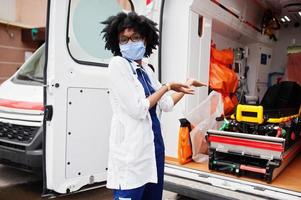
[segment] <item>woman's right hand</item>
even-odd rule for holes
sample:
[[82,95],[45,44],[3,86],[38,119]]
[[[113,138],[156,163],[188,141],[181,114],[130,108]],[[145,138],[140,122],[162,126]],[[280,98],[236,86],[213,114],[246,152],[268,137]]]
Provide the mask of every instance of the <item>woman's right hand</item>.
[[185,94],[194,94],[194,89],[190,88],[192,87],[186,84],[176,82],[172,82],[168,84],[170,84],[171,91],[172,90],[176,92],[181,92]]

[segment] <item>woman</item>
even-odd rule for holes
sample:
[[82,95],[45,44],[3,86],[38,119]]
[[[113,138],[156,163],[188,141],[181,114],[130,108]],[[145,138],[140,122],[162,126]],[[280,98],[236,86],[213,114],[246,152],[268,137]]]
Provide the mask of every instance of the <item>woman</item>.
[[[161,85],[150,67],[142,61],[142,57],[148,57],[157,46],[159,37],[157,28],[155,23],[143,16],[138,16],[136,13],[132,12],[128,14],[121,13],[111,17],[104,21],[105,27],[103,31],[106,44],[106,49],[111,50],[114,55],[109,64],[110,98],[113,114],[111,128],[108,168],[107,187],[113,189],[114,193],[114,199],[128,199],[137,200],[141,199],[162,200],[164,168],[164,145],[161,131],[160,122],[157,116],[156,111],[157,107],[161,110],[166,111],[170,111],[177,102],[186,94],[193,94],[193,90],[190,85],[199,86],[205,85],[195,80],[189,79],[185,84],[174,82],[168,83]],[[165,93],[170,90],[177,92],[169,96]]]

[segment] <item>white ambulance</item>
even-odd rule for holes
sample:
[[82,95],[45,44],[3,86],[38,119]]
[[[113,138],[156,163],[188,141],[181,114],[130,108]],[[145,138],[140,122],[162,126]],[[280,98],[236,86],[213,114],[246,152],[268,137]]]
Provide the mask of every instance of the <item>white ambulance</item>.
[[1,84],[0,89],[0,162],[3,164],[15,166],[20,168],[33,170],[39,172],[42,166],[42,146],[43,130],[42,128],[44,112],[43,99],[43,72],[45,61],[45,45],[42,45],[20,68],[16,73],[7,80]]

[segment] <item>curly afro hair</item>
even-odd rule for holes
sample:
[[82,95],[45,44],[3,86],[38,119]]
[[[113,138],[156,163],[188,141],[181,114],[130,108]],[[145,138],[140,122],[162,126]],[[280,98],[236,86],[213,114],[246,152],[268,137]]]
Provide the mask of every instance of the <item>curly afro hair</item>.
[[101,23],[105,25],[105,26],[102,32],[104,35],[103,37],[105,41],[105,48],[112,51],[114,56],[121,55],[119,44],[119,34],[127,28],[133,28],[134,31],[139,33],[146,41],[146,51],[144,55],[146,57],[150,56],[153,49],[156,49],[156,47],[159,43],[159,39],[158,30],[156,27],[156,23],[142,15],[138,15],[134,12],[127,13],[129,14],[123,13],[119,13],[116,15],[110,17]]

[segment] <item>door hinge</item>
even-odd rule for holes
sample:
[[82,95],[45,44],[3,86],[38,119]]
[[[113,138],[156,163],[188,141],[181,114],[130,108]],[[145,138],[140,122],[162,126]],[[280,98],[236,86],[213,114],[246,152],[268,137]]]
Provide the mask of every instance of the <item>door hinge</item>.
[[47,105],[45,106],[44,119],[46,121],[51,121],[52,120],[53,112],[53,106],[51,105]]

